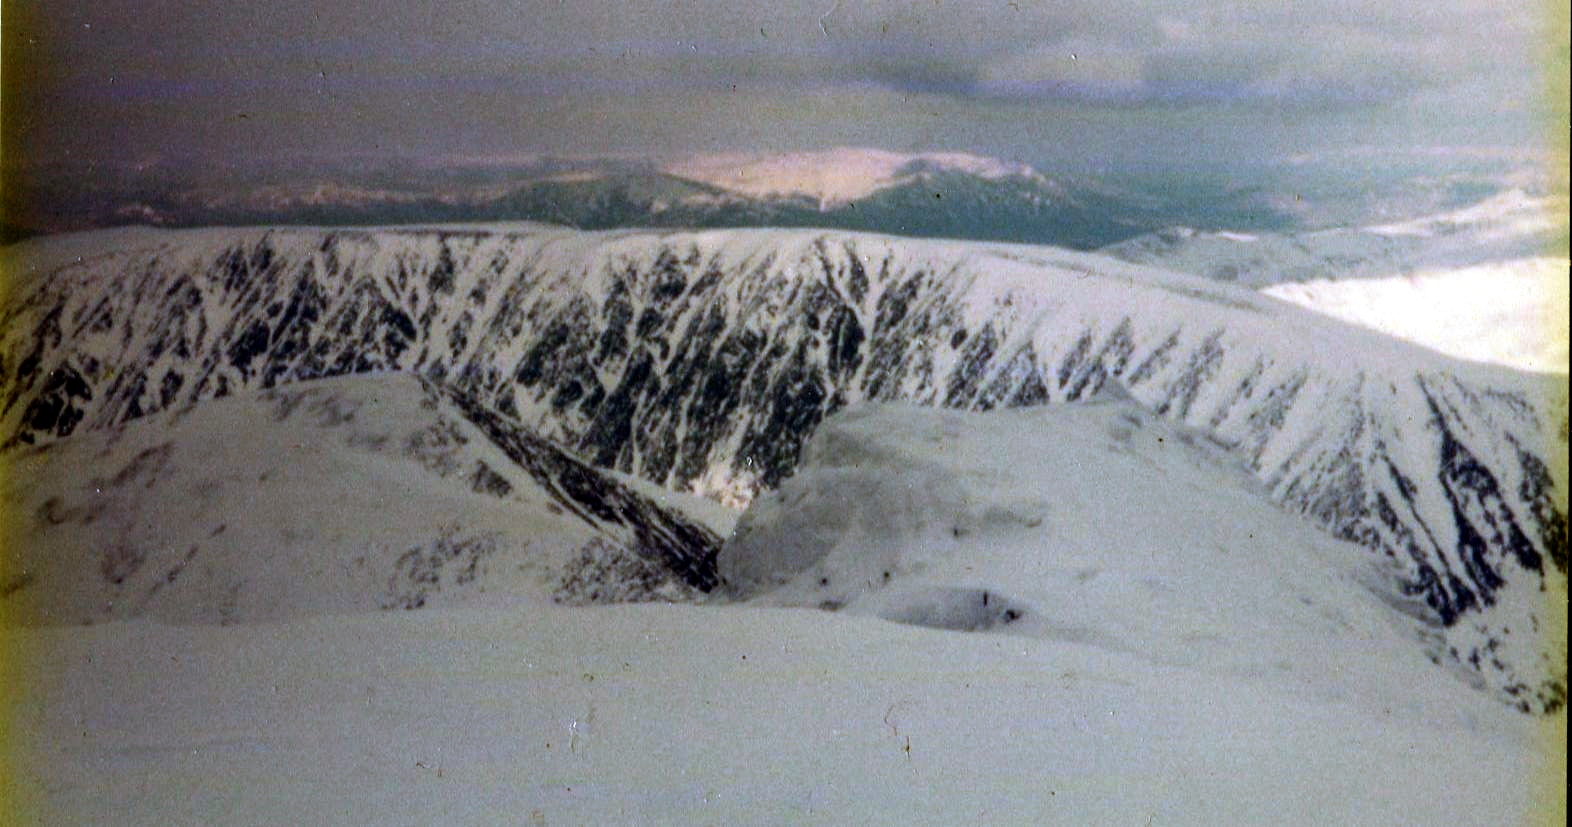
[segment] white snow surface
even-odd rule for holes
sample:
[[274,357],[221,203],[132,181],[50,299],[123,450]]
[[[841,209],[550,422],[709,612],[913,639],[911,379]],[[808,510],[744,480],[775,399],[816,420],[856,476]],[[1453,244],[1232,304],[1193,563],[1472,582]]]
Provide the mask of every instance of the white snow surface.
[[[0,545],[11,552],[0,564],[0,619],[21,624],[80,624],[138,617],[177,623],[248,623],[416,606],[551,603],[555,589],[587,549],[604,551],[621,541],[620,526],[598,526],[574,514],[431,388],[408,374],[375,374],[335,378],[240,394],[146,417],[111,430],[88,432],[7,458],[6,473],[0,477]],[[664,491],[663,504],[680,510],[699,498]],[[693,509],[701,516],[718,508],[706,500]]]
[[[1155,416],[1129,400],[973,414],[891,403],[865,406],[833,416],[810,440],[796,475],[749,507],[718,559],[724,589],[765,604],[832,608],[939,628],[996,631],[1108,648],[1162,663],[1287,680],[1295,689],[1337,697],[1379,697],[1385,705],[1408,702],[1408,681],[1444,679],[1424,655],[1440,653],[1440,620],[1420,601],[1401,598],[1394,571],[1273,505],[1242,463],[1203,436]],[[1334,661],[1337,671],[1306,667]]]
[[[21,706],[18,727],[33,737],[18,783],[44,791],[30,802],[53,823],[445,823],[756,823],[1509,824],[1523,821],[1533,766],[1530,721],[1481,699],[1432,720],[1416,709],[1286,692],[1274,681],[1219,675],[1068,641],[939,632],[866,618],[782,609],[625,606],[589,609],[454,610],[310,619],[255,626],[190,628],[141,623],[3,633],[5,646],[48,650],[48,660],[24,675],[27,690],[48,692],[49,704]],[[1429,682],[1412,691],[1420,703],[1444,703],[1450,686]]]
[[913,168],[917,166],[963,172],[990,180],[1012,177],[1040,177],[1030,167],[961,152],[900,153],[877,149],[845,147],[827,150],[780,154],[720,154],[700,155],[666,165],[664,172],[752,197],[806,196],[818,202],[823,209],[844,204],[918,177],[922,172]]
[[[1512,824],[1529,816],[1540,743],[1533,721],[1450,678],[1422,655],[1423,613],[1382,599],[1384,579],[1361,555],[1275,509],[1243,470],[1212,445],[1123,401],[977,414],[884,405],[849,410],[822,427],[798,476],[750,510],[723,556],[735,590],[759,594],[742,604],[568,608],[539,602],[318,616],[293,607],[258,623],[189,626],[139,619],[92,626],[0,629],[0,647],[26,662],[8,685],[20,759],[9,780],[13,812],[59,823],[761,823]],[[335,501],[332,525],[374,534],[390,511],[369,499]],[[280,488],[257,484],[243,508],[275,518],[301,505]],[[989,626],[965,598],[983,588],[1019,617]],[[447,505],[414,495],[402,503],[409,524],[441,522]],[[293,497],[318,499],[343,483],[302,470]],[[275,560],[281,571],[302,575],[314,564],[310,555]],[[839,613],[801,609],[831,593],[846,604]],[[231,531],[265,537],[266,525],[236,521]],[[213,419],[237,406],[204,404]]]

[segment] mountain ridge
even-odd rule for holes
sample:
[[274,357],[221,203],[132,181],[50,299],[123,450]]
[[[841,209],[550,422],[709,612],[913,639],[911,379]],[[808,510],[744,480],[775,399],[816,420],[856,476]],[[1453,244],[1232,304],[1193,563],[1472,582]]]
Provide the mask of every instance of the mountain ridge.
[[741,504],[792,473],[804,439],[826,415],[852,402],[894,400],[975,410],[1077,400],[1117,386],[1159,415],[1191,425],[1243,457],[1277,502],[1401,565],[1407,586],[1450,624],[1451,653],[1516,705],[1554,709],[1564,699],[1565,651],[1543,653],[1501,631],[1557,622],[1534,603],[1565,580],[1565,396],[1544,378],[1463,363],[1301,311],[1250,291],[1065,250],[801,231],[615,232],[469,231],[215,231],[181,234],[179,243],[66,265],[7,308],[0,352],[0,424],[10,443],[109,425],[194,399],[323,376],[378,370],[417,372],[519,419],[592,463]]
[[1147,198],[1100,182],[1045,175],[1029,166],[962,152],[904,153],[849,147],[834,150],[770,155],[701,155],[684,158],[528,158],[474,164],[313,162],[281,168],[240,164],[199,174],[155,167],[96,171],[90,184],[70,180],[67,170],[24,170],[20,176],[40,191],[31,200],[53,205],[46,215],[32,216],[39,232],[141,224],[166,227],[279,225],[380,226],[395,224],[512,221],[542,221],[589,230],[625,227],[668,228],[794,227],[889,232],[917,236],[1019,241],[1089,248],[1111,244],[1165,224],[1164,212]]

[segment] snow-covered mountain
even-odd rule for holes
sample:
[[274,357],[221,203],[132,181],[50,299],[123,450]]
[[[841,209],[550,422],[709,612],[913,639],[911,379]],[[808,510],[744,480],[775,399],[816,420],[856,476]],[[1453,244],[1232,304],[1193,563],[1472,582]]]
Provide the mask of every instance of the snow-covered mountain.
[[774,155],[749,155],[727,154],[696,156],[664,166],[666,173],[708,184],[730,192],[755,198],[807,198],[818,202],[821,211],[868,198],[881,191],[931,179],[947,173],[971,175],[988,182],[1014,178],[1035,183],[1051,193],[1055,185],[1030,167],[960,152],[907,154],[874,149],[841,148],[832,150]]
[[1119,387],[1160,416],[1183,423],[1239,455],[1277,503],[1397,563],[1408,588],[1448,624],[1448,653],[1525,708],[1554,707],[1564,698],[1565,646],[1521,656],[1507,636],[1561,623],[1565,577],[1566,406],[1560,382],[1461,362],[1303,311],[1245,289],[1050,248],[929,242],[833,232],[581,233],[550,228],[479,228],[435,231],[236,230],[161,234],[22,279],[6,309],[0,355],[0,426],[12,446],[102,427],[235,391],[348,373],[396,369],[417,373],[530,426],[592,463],[739,504],[792,474],[805,438],[832,411],[862,400],[892,400],[976,410],[1078,400]]
[[[47,823],[309,823],[345,817],[375,823],[966,823],[982,820],[1111,824],[1328,823],[1523,823],[1566,800],[1548,733],[1558,721],[1529,719],[1443,675],[1423,656],[1439,622],[1420,601],[1400,598],[1381,562],[1274,507],[1238,457],[1127,399],[974,414],[892,403],[846,408],[816,431],[795,477],[757,501],[719,559],[735,602],[568,607],[547,601],[318,616],[300,603],[226,626],[119,621],[82,627],[0,628],[0,649],[17,659],[6,683],[13,763],[0,778],[10,814]],[[344,527],[371,538],[385,519],[416,527],[467,514],[465,471],[440,479],[401,454],[349,446],[392,424],[458,415],[414,380],[384,376],[320,382],[198,405],[167,434],[175,453],[144,502],[165,502],[190,449],[212,446],[198,420],[260,429],[257,450],[222,446],[251,461],[270,448],[282,474],[306,452],[365,463],[294,471],[298,491],[239,478],[224,486],[207,514],[238,516],[220,538],[250,536],[266,545],[280,532],[246,507],[296,528]],[[277,569],[345,584],[332,538],[319,535],[320,556],[277,555]],[[109,472],[124,456],[92,457],[104,434],[86,432],[55,444]],[[530,502],[489,498],[544,531],[556,530]],[[168,590],[219,561],[209,539]],[[345,496],[346,477],[381,466],[364,496]],[[288,521],[294,511],[333,508],[332,519]],[[493,449],[475,431],[454,457]],[[480,567],[512,570],[501,545]],[[532,493],[527,477],[496,456],[497,467]],[[300,397],[284,423],[268,424],[286,398]],[[129,424],[126,442],[162,431]],[[390,507],[384,480],[406,479]],[[273,441],[295,434],[304,452]]]
[[368,610],[463,604],[600,600],[597,588],[624,598],[695,595],[713,586],[718,536],[694,520],[662,507],[606,474],[581,463],[521,425],[408,374],[372,374],[235,394],[223,399],[185,406],[9,455],[3,495],[7,549],[3,610],[7,621],[24,624],[75,624],[141,617],[184,623],[243,623]]

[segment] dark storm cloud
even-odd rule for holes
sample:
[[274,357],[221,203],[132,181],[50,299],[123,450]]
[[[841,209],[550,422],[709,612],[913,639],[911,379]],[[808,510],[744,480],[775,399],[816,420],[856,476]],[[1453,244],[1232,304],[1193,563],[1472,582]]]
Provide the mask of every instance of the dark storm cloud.
[[13,0],[4,11],[7,146],[37,154],[413,151],[458,154],[528,149],[703,146],[758,142],[789,134],[792,143],[839,143],[873,117],[888,125],[884,145],[918,144],[950,134],[944,125],[913,126],[916,112],[949,112],[977,123],[972,144],[1008,144],[1021,122],[1039,123],[1065,107],[1094,120],[1100,110],[1147,124],[1175,107],[1326,110],[1421,101],[1455,123],[1521,108],[1536,79],[1532,50],[1541,16],[1534,2],[1352,0],[1140,2],[1133,0],[1077,0],[1049,3],[935,0],[719,2],[507,2],[464,0],[435,4],[298,0],[252,3],[174,0]]

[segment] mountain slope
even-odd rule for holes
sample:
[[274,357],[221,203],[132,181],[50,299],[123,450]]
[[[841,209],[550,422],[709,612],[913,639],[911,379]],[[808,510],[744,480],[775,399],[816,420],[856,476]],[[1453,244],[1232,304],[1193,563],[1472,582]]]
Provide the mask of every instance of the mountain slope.
[[[1274,507],[1235,455],[1111,392],[1088,404],[970,413],[886,402],[835,413],[812,436],[795,475],[754,503],[718,561],[740,603],[567,608],[544,602],[304,618],[298,604],[261,623],[199,627],[116,621],[87,628],[0,628],[0,651],[25,654],[12,682],[15,770],[0,777],[11,811],[57,823],[312,823],[345,811],[364,822],[504,823],[519,819],[573,823],[932,822],[1050,819],[1070,823],[1294,824],[1308,811],[1337,824],[1517,823],[1565,800],[1546,737],[1557,720],[1533,721],[1437,673],[1414,638],[1435,642],[1438,620],[1421,602],[1400,598],[1376,561]],[[199,405],[166,432],[161,414],[123,429],[190,437],[190,422],[239,405],[301,397],[283,423],[259,428],[262,445],[284,432],[322,449],[320,412],[361,401],[339,433],[376,429],[407,387],[445,416],[452,410],[409,377],[384,375],[317,382]],[[453,519],[450,499],[437,508],[412,479],[398,505],[427,519]],[[275,561],[294,573],[335,566],[321,555]],[[315,495],[330,494],[342,475],[315,482]],[[54,444],[62,450],[101,435],[88,432]]]
[[583,465],[521,426],[412,376],[387,374],[336,379],[231,395],[15,453],[1,501],[8,550],[0,611],[15,624],[77,624],[144,616],[182,623],[247,623],[322,614],[441,605],[591,599],[580,583],[587,567],[599,574],[643,573],[648,591],[610,576],[599,588],[628,596],[691,595],[712,585],[716,536]]
[[[1132,400],[1104,398],[1076,406],[1048,406],[976,413],[885,403],[851,407],[830,417],[810,439],[795,475],[751,505],[717,558],[724,591],[761,604],[824,608],[922,626],[1069,642],[1206,671],[1289,681],[1297,692],[1326,693],[1388,708],[1410,698],[1415,675],[1430,671],[1421,648],[1439,661],[1441,619],[1420,601],[1400,595],[1391,567],[1274,507],[1239,459],[1187,428],[1158,418]],[[1508,639],[1516,654],[1530,657],[1533,642]]]
[[56,270],[7,306],[0,356],[0,426],[13,444],[115,423],[197,399],[322,376],[383,369],[420,372],[537,429],[595,464],[740,504],[793,472],[805,437],[832,411],[859,400],[894,400],[977,410],[1083,399],[1105,388],[1122,387],[1140,403],[1238,452],[1276,502],[1400,564],[1406,584],[1449,624],[1450,653],[1524,706],[1555,707],[1564,695],[1565,646],[1526,663],[1502,659],[1503,631],[1565,622],[1531,597],[1565,583],[1566,407],[1558,382],[1459,362],[1306,312],[1242,289],[1062,250],[907,240],[844,233],[765,231],[654,234],[475,229],[460,231],[213,231],[172,234],[159,246],[113,252]]

